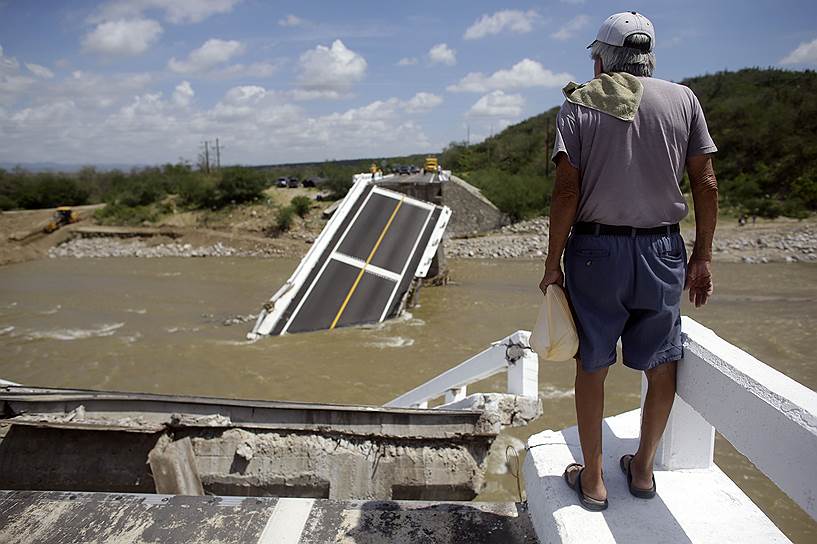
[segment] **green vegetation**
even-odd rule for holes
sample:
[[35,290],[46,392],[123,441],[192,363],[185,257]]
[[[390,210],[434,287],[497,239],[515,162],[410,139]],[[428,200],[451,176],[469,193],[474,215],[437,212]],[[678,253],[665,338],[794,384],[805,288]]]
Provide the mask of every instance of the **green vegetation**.
[[276,214],[274,229],[277,233],[288,231],[291,227],[294,219],[295,213],[294,207],[290,205],[290,206],[281,207]]
[[299,217],[304,218],[308,213],[311,207],[311,199],[302,195],[293,197],[290,204],[294,211]]
[[0,209],[7,210],[18,208],[26,208],[30,209],[55,207],[61,205],[79,205],[89,202],[90,192],[80,181],[65,174],[43,173],[30,173],[17,169],[10,172],[0,169]]
[[[687,79],[681,82],[694,90],[704,109],[712,136],[719,148],[714,160],[722,204],[729,212],[771,217],[782,215],[799,218],[817,210],[817,102],[812,99],[817,91],[817,74],[813,71],[788,71],[773,69],[747,69],[735,72],[724,72]],[[482,189],[485,195],[512,218],[516,219],[547,212],[553,180],[553,168],[546,164],[553,141],[557,107],[506,129],[479,144],[466,146],[462,143],[452,143],[442,154],[442,164]],[[688,180],[681,186],[688,191]]]

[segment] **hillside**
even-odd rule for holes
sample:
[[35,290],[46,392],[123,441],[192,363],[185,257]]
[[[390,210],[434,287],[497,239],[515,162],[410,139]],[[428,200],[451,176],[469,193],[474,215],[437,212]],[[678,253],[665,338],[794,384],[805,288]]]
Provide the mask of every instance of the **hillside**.
[[[687,79],[681,82],[694,90],[704,108],[712,136],[719,148],[715,163],[721,189],[722,203],[736,211],[768,217],[783,215],[799,217],[817,209],[817,102],[813,98],[817,89],[817,74],[813,71],[788,71],[772,69],[746,69],[735,72],[724,72]],[[481,143],[468,147],[461,143],[453,143],[442,153],[445,167],[463,173],[468,180],[482,188],[488,197],[518,219],[546,211],[548,202],[542,191],[549,192],[552,185],[552,168],[547,165],[548,151],[552,144],[557,107],[552,109],[510,127]]]

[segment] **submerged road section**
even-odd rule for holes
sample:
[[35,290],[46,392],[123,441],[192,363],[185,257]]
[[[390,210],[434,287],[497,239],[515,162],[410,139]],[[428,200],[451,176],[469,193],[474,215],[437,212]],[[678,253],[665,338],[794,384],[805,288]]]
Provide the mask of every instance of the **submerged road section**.
[[414,277],[425,277],[451,215],[450,209],[419,200],[372,184],[371,174],[358,175],[352,188],[292,276],[264,307],[249,337],[254,339],[261,335],[271,335],[329,329],[367,323],[376,323],[398,314]]

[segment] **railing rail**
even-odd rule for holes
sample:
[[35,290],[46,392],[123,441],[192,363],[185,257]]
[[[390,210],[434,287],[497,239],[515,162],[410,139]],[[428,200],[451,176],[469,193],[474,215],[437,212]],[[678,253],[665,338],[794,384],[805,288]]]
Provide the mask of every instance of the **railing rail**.
[[464,399],[467,394],[467,386],[502,372],[507,372],[508,376],[507,392],[511,394],[533,397],[538,396],[538,356],[531,350],[529,342],[530,332],[520,330],[494,343],[487,349],[421,385],[385,404],[386,407],[404,407],[427,408],[429,401],[444,395],[446,404]]
[[[656,456],[656,465],[665,469],[707,468],[713,463],[714,437],[716,429],[740,452],[806,511],[812,518],[817,519],[817,472],[812,469],[817,463],[817,393],[772,368],[719,337],[711,330],[684,316],[683,321],[685,355],[678,367],[677,395],[663,439]],[[642,403],[646,385],[645,380],[642,384]]]

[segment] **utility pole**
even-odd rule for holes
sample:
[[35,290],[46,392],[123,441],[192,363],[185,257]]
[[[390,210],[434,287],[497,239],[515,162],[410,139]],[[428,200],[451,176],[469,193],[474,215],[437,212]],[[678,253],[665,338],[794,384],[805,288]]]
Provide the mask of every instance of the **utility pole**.
[[205,140],[204,142],[205,156],[205,172],[209,174],[210,172],[209,146],[208,148],[208,146],[209,142]]
[[216,165],[218,170],[220,171],[220,151],[219,138],[216,138]]
[[467,132],[466,147],[470,146],[470,124],[466,124]]

